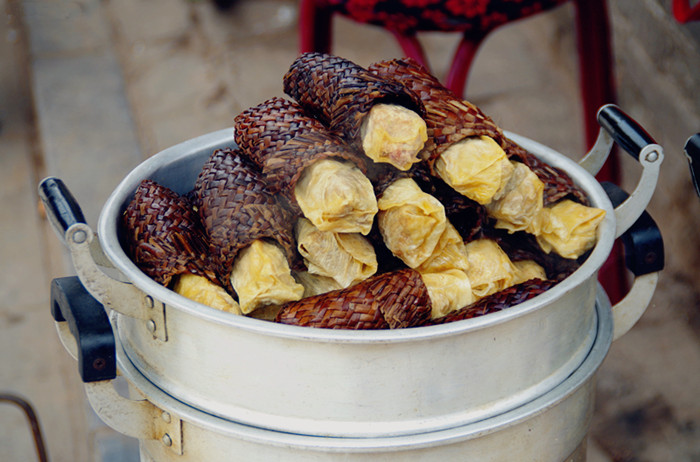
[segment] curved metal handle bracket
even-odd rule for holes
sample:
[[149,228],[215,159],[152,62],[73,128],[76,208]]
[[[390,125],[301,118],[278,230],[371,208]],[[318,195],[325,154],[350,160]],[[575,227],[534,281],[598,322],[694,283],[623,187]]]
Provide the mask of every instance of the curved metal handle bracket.
[[613,342],[629,331],[645,312],[655,292],[659,277],[659,272],[655,272],[648,274],[636,277],[634,281],[633,285],[627,295],[613,307],[612,311],[613,317]]
[[134,400],[123,397],[115,390],[112,380],[104,380],[85,384],[86,393],[91,406],[104,422],[115,430],[125,435],[139,439],[149,439],[160,440],[162,444],[178,455],[183,455],[182,434],[182,420],[170,413],[162,410],[148,400]]
[[641,215],[654,194],[664,156],[663,149],[659,144],[649,144],[640,151],[639,160],[643,168],[640,179],[635,189],[627,199],[615,209],[616,221],[616,231],[615,238],[619,237],[632,226]]
[[132,284],[119,281],[105,274],[97,265],[90,249],[95,236],[91,228],[86,223],[75,223],[67,229],[64,237],[70,251],[74,266],[81,281],[90,294],[108,308],[126,316],[146,321],[146,327],[156,339],[167,342],[166,308],[164,303],[158,302],[151,296],[146,294]]
[[595,143],[586,155],[579,161],[579,165],[594,176],[600,171],[608,158],[614,143],[614,139],[605,129],[601,128]]

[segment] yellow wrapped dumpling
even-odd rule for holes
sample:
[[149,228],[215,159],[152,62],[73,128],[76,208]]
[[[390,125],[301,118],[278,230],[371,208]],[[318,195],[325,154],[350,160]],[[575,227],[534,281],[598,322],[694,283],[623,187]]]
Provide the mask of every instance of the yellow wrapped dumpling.
[[599,208],[589,207],[570,200],[566,199],[549,207],[544,208],[541,212],[541,217],[538,222],[541,229],[535,235],[540,247],[547,253],[553,251],[564,258],[576,259],[595,245],[597,238],[597,228],[605,215],[605,211]]
[[547,280],[547,276],[543,267],[533,260],[522,260],[513,262],[516,269],[513,284],[514,285],[533,279]]
[[306,271],[295,271],[294,274],[295,279],[304,287],[304,293],[302,298],[323,294],[334,290],[341,289],[341,288],[337,281],[329,277],[316,275]]
[[543,198],[544,184],[530,168],[519,162],[511,162],[514,168],[509,180],[502,195],[497,199],[485,205],[489,215],[497,219],[495,227],[508,230],[510,233],[526,230],[539,214],[543,207]]
[[305,217],[309,219],[317,228],[323,231],[350,233],[358,232],[367,235],[371,229],[374,217],[378,211],[377,202],[372,185],[367,177],[355,166],[351,164],[330,159],[323,159],[306,168],[294,189],[295,198]]
[[506,288],[512,286],[515,280],[516,268],[513,264],[508,256],[495,241],[488,239],[479,239],[466,244],[469,262],[468,276],[471,283],[474,296],[477,300]]
[[464,271],[457,269],[451,269],[445,271],[429,273],[421,273],[421,276],[430,296],[432,309],[431,317],[435,319],[471,304],[474,300],[471,283],[467,275]]
[[366,238],[356,233],[336,233],[318,230],[309,220],[302,218],[297,221],[296,231],[297,247],[310,273],[331,278],[337,282],[340,288],[345,288],[372,276],[377,270],[378,265],[374,248]]
[[459,269],[464,271],[468,270],[469,264],[466,246],[463,241],[462,237],[453,225],[448,220],[445,230],[439,240],[431,256],[415,269],[422,273],[445,271],[451,269]]
[[426,261],[432,254],[439,240],[446,228],[447,221],[443,205],[434,197],[422,191],[415,181],[407,177],[396,181],[387,188],[378,200],[378,225],[385,244],[389,250],[411,268],[416,268]]
[[362,145],[365,154],[375,162],[389,163],[398,169],[404,171],[408,170],[412,165],[420,160],[418,154],[422,149],[427,139],[427,129],[425,121],[417,113],[399,105],[375,104],[363,121],[361,128]]
[[466,138],[450,146],[436,161],[434,167],[441,179],[461,194],[483,205],[497,199],[505,187],[513,171],[513,167],[505,152],[492,138],[486,136]]
[[189,273],[185,273],[178,276],[172,291],[196,302],[224,311],[239,315],[242,314],[239,304],[221,287],[215,284],[205,277]]
[[279,305],[287,302],[301,299],[304,292],[304,287],[296,282],[292,276],[285,256],[281,248],[276,244],[260,240],[256,240],[240,252],[235,261],[230,277],[231,283],[238,296],[241,310],[245,315],[263,306],[270,305]]

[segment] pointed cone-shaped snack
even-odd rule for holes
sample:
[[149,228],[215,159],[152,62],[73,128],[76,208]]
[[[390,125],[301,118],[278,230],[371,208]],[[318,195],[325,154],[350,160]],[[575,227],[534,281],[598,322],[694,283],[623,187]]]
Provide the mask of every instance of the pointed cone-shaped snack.
[[547,164],[515,143],[510,140],[506,140],[506,151],[511,159],[523,163],[533,171],[544,185],[543,199],[544,207],[553,204],[568,196],[572,199],[584,205],[589,205],[589,202],[585,194],[564,171]]
[[216,281],[215,273],[209,264],[207,256],[208,246],[199,218],[189,202],[175,192],[151,180],[143,180],[136,191],[134,197],[125,210],[123,217],[126,231],[125,235],[128,251],[139,268],[156,281],[167,286],[175,275],[190,273]]
[[545,206],[553,203],[570,194],[579,202],[587,206],[585,194],[573,182],[570,177],[560,170],[547,165],[518,145],[504,136],[500,128],[477,107],[468,102],[464,101],[444,86],[422,66],[411,58],[406,58],[379,62],[368,66],[369,71],[386,78],[393,78],[420,96],[426,110],[425,118],[428,129],[428,138],[425,149],[432,170],[436,160],[452,145],[466,138],[478,136],[488,136],[497,142],[511,160],[522,162],[530,168],[545,185],[544,196]]
[[492,120],[482,113],[479,108],[457,97],[453,92],[442,85],[427,69],[411,58],[405,58],[374,63],[367,68],[370,72],[387,79],[394,79],[419,96],[425,108],[424,118],[426,122],[428,131],[428,140],[424,149],[429,165],[432,167],[436,159],[451,145],[468,137],[487,136],[494,139],[497,143],[501,144],[504,138],[501,131]]
[[249,108],[238,115],[234,120],[234,138],[239,148],[245,152],[261,171],[267,159],[276,153],[285,143],[293,138],[298,134],[309,131],[320,131],[324,132],[327,130],[322,123],[306,114],[297,103],[281,97],[273,97],[256,106]]
[[213,254],[219,265],[220,277],[228,279],[235,259],[240,250],[258,239],[268,239],[279,244],[284,251],[290,266],[297,266],[299,257],[295,249],[292,229],[293,223],[290,215],[266,189],[260,175],[237,150],[219,149],[214,152],[201,171],[195,185],[194,191],[195,203],[211,245]]
[[537,279],[534,279],[509,287],[486,297],[473,304],[452,312],[442,317],[431,320],[431,324],[442,324],[476,317],[499,311],[516,305],[532,298],[548,290],[556,284],[555,282]]
[[[305,53],[295,60],[284,78],[284,91],[301,105],[305,111],[319,118],[333,130],[340,133],[354,146],[359,150],[363,149],[362,131],[363,123],[375,105],[380,104],[401,106],[413,112],[420,118],[424,111],[421,101],[415,94],[402,85],[371,73],[366,69],[346,59],[322,53]],[[390,118],[397,117],[402,118],[405,114],[400,110],[395,114],[389,114]],[[393,135],[386,133],[389,138]]]
[[351,287],[322,294],[286,304],[277,316],[276,321],[285,324],[323,328],[346,329],[379,329],[413,327],[423,325],[429,320],[431,313],[431,304],[427,289],[418,272],[408,269],[374,276]]

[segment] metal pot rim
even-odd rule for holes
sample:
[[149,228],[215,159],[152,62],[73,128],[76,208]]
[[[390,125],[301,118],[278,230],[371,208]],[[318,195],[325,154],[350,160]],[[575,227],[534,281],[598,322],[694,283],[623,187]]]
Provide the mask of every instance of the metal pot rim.
[[131,362],[123,350],[121,344],[117,341],[117,359],[121,374],[153,403],[160,408],[173,413],[183,420],[220,434],[258,443],[305,449],[318,449],[334,452],[392,451],[421,449],[481,437],[522,423],[553,408],[573,394],[593,378],[608,353],[613,337],[613,322],[610,302],[602,286],[598,285],[595,307],[597,329],[593,346],[580,366],[561,382],[542,395],[520,406],[489,418],[442,430],[406,435],[379,437],[327,437],[283,432],[247,425],[215,416],[188,405],[171,396],[150,382]]
[[160,285],[146,275],[134,264],[121,247],[117,232],[123,209],[142,179],[151,178],[161,169],[201,151],[213,152],[217,148],[235,146],[232,128],[226,128],[191,139],[166,149],[150,157],[135,168],[119,183],[106,202],[101,212],[98,223],[98,234],[102,249],[114,266],[136,287],[172,308],[179,309],[212,322],[266,335],[318,342],[355,343],[381,343],[423,340],[462,334],[467,331],[474,331],[518,318],[540,307],[553,302],[571,289],[581,284],[598,271],[610,253],[615,237],[615,216],[612,204],[596,179],[574,161],[546,146],[516,134],[505,132],[508,137],[552,166],[566,171],[578,185],[585,190],[593,205],[606,210],[606,215],[598,230],[598,240],[587,260],[571,275],[551,289],[540,295],[509,309],[484,316],[442,325],[407,329],[364,331],[355,331],[320,329],[283,325],[246,317],[232,315],[192,301]]

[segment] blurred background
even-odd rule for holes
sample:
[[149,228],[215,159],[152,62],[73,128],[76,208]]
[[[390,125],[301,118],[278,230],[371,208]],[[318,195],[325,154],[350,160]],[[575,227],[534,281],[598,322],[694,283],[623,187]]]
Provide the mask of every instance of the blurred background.
[[[51,279],[74,274],[62,244],[48,225],[37,198],[36,184],[48,174],[63,179],[81,204],[89,224],[95,227],[101,206],[122,177],[147,157],[186,139],[231,126],[237,113],[272,96],[282,96],[282,77],[299,52],[299,2],[292,0],[242,0],[217,3],[203,0],[0,0],[0,229],[0,394],[23,398],[37,413],[50,461],[114,461],[137,460],[136,442],[116,434],[100,422],[86,403],[76,365],[60,344],[49,313],[49,287]],[[648,210],[660,226],[665,241],[666,265],[652,303],[638,324],[612,347],[598,375],[596,409],[589,439],[588,459],[593,462],[700,461],[700,217],[700,201],[693,188],[683,148],[687,138],[700,131],[700,21],[690,20],[695,1],[677,2],[689,10],[674,10],[671,0],[614,0],[607,2],[613,83],[617,104],[644,127],[666,151],[660,182]],[[464,94],[503,128],[538,141],[572,158],[580,158],[588,149],[579,72],[578,50],[576,10],[571,1],[554,8],[502,26],[486,36],[477,50]],[[384,29],[337,16],[334,21],[332,51],[363,66],[404,54],[392,35]],[[36,460],[36,449],[25,417],[19,408],[0,400],[0,452],[3,462]],[[435,75],[445,79],[460,34],[428,32],[419,34]],[[620,185],[631,192],[641,169],[622,155]],[[593,32],[606,24],[589,23]]]

